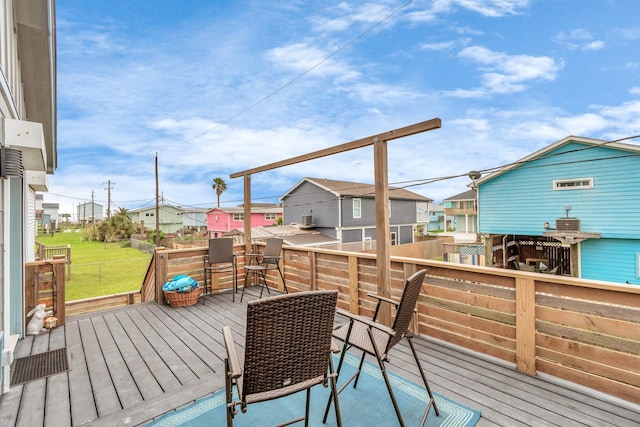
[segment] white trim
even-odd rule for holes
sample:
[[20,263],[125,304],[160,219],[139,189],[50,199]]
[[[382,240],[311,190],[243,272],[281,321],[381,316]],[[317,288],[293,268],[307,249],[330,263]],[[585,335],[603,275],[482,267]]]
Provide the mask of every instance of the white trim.
[[594,178],[575,178],[573,179],[565,179],[553,180],[552,189],[555,191],[588,189],[592,189],[594,186]]

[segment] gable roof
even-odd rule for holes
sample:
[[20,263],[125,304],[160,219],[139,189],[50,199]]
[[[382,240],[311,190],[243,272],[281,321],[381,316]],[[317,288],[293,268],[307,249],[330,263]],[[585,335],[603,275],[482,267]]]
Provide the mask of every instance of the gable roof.
[[476,191],[475,189],[471,189],[448,198],[447,198],[442,201],[450,201],[469,200],[475,200],[476,198]]
[[[253,205],[251,207],[251,213],[254,214],[268,213],[283,214],[283,208],[279,206],[262,207],[264,206],[257,207]],[[239,213],[244,213],[244,207],[217,207],[208,210],[207,213],[216,211],[230,214]]]
[[[360,183],[327,179],[323,178],[315,178],[305,177],[281,197],[281,200],[305,182],[307,182],[334,194],[336,197],[341,196],[370,198],[374,198],[375,192],[375,185]],[[431,202],[434,200],[405,189],[389,186],[389,198],[394,199],[413,200],[427,202]]]
[[570,135],[537,151],[494,172],[476,180],[476,184],[480,184],[490,180],[519,167],[523,164],[543,157],[547,154],[565,145],[572,143],[576,143],[594,147],[598,146],[637,153],[640,153],[640,146],[632,144],[617,142],[612,142],[604,140],[590,138]]

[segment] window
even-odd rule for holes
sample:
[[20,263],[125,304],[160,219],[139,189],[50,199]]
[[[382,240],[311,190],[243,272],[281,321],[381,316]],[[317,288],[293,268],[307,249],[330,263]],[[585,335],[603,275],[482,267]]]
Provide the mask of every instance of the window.
[[398,244],[397,239],[397,233],[395,232],[391,232],[390,235],[390,245],[393,246]]
[[579,179],[556,180],[553,181],[553,190],[562,190],[585,189],[590,189],[594,187],[594,182],[593,178],[577,178]]
[[354,198],[353,201],[353,218],[361,218],[361,199],[357,198]]
[[146,212],[145,215],[147,217],[151,217],[155,216],[153,212]]
[[276,213],[265,213],[265,220],[276,220]]
[[240,221],[244,220],[244,214],[242,213],[234,213],[233,216],[233,220],[236,221]]

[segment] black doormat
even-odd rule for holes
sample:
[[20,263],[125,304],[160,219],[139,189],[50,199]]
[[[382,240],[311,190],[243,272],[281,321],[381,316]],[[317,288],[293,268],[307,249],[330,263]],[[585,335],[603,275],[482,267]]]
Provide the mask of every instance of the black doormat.
[[16,358],[12,364],[11,373],[11,385],[18,385],[32,381],[69,370],[68,355],[65,347],[60,349],[54,350],[21,358]]

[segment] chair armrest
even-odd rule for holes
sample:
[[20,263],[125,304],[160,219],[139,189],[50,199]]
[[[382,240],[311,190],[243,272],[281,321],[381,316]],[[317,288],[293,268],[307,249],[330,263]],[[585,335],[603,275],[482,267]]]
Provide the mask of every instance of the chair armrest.
[[373,294],[369,293],[368,296],[371,297],[378,299],[379,301],[383,301],[391,304],[397,307],[399,306],[399,302],[382,296],[375,294]]
[[228,326],[223,326],[223,335],[231,377],[235,379],[241,377],[241,370],[240,363],[237,351],[230,327]]
[[341,315],[347,317],[352,321],[356,321],[365,325],[369,327],[372,327],[390,335],[391,336],[395,336],[395,331],[391,328],[387,326],[380,323],[374,321],[366,317],[358,315],[355,315],[345,310],[341,309],[337,309],[336,312]]

